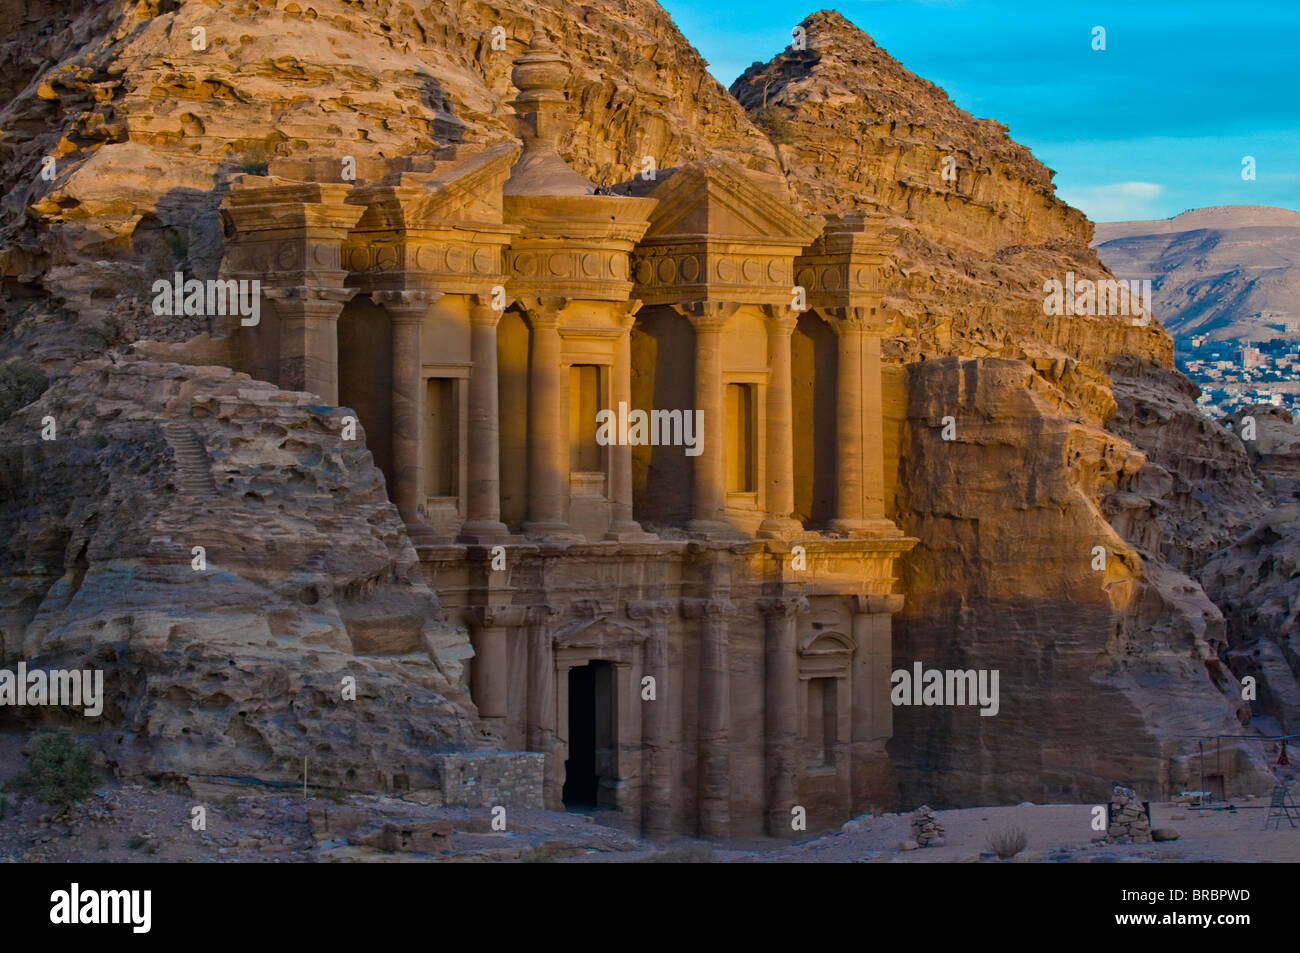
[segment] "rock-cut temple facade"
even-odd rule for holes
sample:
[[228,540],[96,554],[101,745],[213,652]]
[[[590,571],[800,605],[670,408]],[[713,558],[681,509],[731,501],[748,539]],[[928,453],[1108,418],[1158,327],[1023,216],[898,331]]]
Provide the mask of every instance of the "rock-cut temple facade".
[[814,830],[894,800],[885,745],[891,735],[891,617],[903,604],[894,587],[897,560],[914,544],[887,518],[881,351],[882,266],[891,246],[882,224],[867,217],[810,221],[791,210],[786,186],[719,158],[693,162],[606,189],[581,177],[558,153],[569,67],[540,35],[514,63],[522,144],[452,145],[430,156],[356,162],[356,177],[343,178],[337,163],[276,162],[267,176],[243,175],[224,199],[225,279],[259,279],[264,293],[260,323],[230,332],[235,367],[354,413],[445,612],[471,632],[470,690],[485,735],[505,749],[543,753],[545,806],[609,808],[615,821],[648,836],[790,834],[799,807]]

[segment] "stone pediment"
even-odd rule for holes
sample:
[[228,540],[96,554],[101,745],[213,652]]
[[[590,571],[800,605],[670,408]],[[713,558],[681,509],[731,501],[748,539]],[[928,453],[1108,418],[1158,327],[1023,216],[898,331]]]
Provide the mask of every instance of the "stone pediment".
[[552,636],[556,652],[576,652],[613,661],[630,660],[632,653],[646,640],[646,633],[642,630],[616,621],[606,616],[579,619],[557,628]]
[[633,255],[634,296],[649,304],[672,304],[688,301],[716,301],[761,304],[789,303],[794,279],[793,259],[818,235],[821,223],[808,221],[791,210],[783,184],[765,190],[731,159],[708,159],[674,169],[648,195],[660,202],[650,217],[650,225]]
[[788,208],[789,196],[782,191],[764,189],[751,179],[734,159],[710,158],[674,169],[649,195],[659,201],[642,244],[699,240],[783,245],[801,249],[818,237],[821,223],[809,221]]
[[503,220],[501,192],[521,147],[507,140],[463,155],[454,155],[436,162],[430,171],[404,171],[385,177],[379,184],[358,186],[349,198],[349,202],[367,207],[357,229],[367,232],[434,228],[500,226]]

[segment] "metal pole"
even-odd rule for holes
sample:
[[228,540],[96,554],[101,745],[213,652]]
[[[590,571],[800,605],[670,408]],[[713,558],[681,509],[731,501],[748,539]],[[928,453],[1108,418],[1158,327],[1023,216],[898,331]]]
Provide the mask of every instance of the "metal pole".
[[1201,782],[1200,789],[1203,792],[1207,792],[1206,780],[1204,766],[1204,752],[1203,748],[1204,738],[1198,741],[1198,742]]

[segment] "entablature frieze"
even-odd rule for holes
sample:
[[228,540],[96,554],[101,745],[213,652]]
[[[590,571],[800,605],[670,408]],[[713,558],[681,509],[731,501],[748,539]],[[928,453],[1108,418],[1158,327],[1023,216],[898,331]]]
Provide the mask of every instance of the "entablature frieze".
[[790,303],[794,281],[794,258],[798,251],[795,246],[724,243],[683,243],[641,245],[632,253],[632,277],[636,295],[648,305],[669,304],[692,299],[721,300],[757,304]]

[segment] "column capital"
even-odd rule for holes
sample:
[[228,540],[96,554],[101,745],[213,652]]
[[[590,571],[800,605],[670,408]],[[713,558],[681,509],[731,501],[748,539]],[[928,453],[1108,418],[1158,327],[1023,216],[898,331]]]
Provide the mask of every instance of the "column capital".
[[487,305],[481,305],[471,302],[469,309],[469,317],[471,326],[487,328],[496,328],[505,312]]
[[775,305],[771,304],[766,304],[761,306],[770,331],[785,335],[792,334],[796,327],[799,317],[802,312],[786,304]]
[[624,330],[628,330],[633,326],[637,314],[642,306],[642,302],[639,298],[616,304],[614,310],[614,317],[617,324]]
[[537,604],[525,607],[524,624],[534,625],[547,624],[558,615],[560,611],[559,607],[549,604]]
[[721,331],[729,320],[741,307],[741,303],[712,301],[688,301],[671,305],[672,309],[690,321],[697,331]]
[[564,312],[572,302],[571,298],[560,297],[524,296],[515,299],[516,304],[522,309],[530,328],[556,328]]
[[876,316],[876,309],[867,307],[839,306],[820,306],[814,309],[826,320],[837,334],[860,334],[870,330],[879,330],[881,322]]
[[494,295],[474,293],[468,296],[469,302],[469,313],[471,322],[475,324],[483,324],[495,326],[500,320],[505,311],[515,300],[507,294],[503,307],[499,309],[491,305]]
[[281,306],[289,305],[307,310],[314,310],[325,316],[341,312],[343,305],[350,301],[360,290],[356,288],[336,288],[298,285],[283,287],[264,287],[261,293]]
[[513,626],[524,624],[528,607],[511,605],[480,605],[467,607],[463,610],[465,622],[473,628],[493,628]]
[[774,597],[766,597],[758,599],[758,608],[765,618],[776,619],[794,617],[810,610],[810,604],[804,596],[786,595]]
[[728,599],[708,598],[681,599],[680,607],[682,616],[689,619],[701,618],[710,619],[723,619],[736,611],[736,606]]
[[385,309],[395,321],[414,321],[422,319],[429,308],[443,297],[443,293],[424,290],[382,290],[373,292],[369,296],[373,303]]
[[852,600],[854,614],[879,614],[884,613],[895,614],[902,610],[905,600],[903,594],[888,593],[884,594],[877,594],[855,595]]
[[672,616],[676,608],[676,604],[671,600],[639,600],[626,603],[626,613],[630,619],[639,620],[661,620]]

